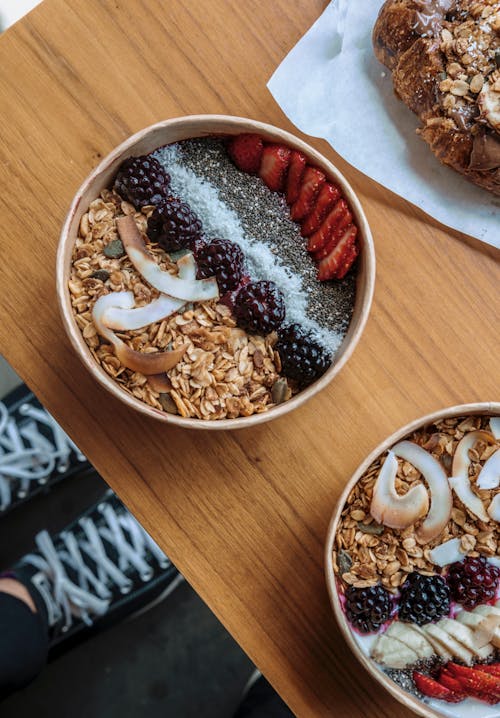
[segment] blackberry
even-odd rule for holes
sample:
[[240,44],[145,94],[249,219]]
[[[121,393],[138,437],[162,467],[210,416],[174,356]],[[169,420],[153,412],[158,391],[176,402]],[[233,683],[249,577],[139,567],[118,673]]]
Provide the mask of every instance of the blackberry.
[[157,242],[167,252],[171,252],[186,248],[193,249],[197,240],[202,236],[202,225],[200,220],[187,204],[177,198],[170,197],[159,204],[149,218],[147,228],[147,235],[152,242]]
[[243,274],[244,256],[240,247],[231,241],[223,239],[214,239],[209,243],[200,248],[196,253],[196,259],[198,267],[198,277],[204,278],[215,276],[219,287],[220,293],[222,295],[236,288],[240,282]]
[[401,590],[399,609],[399,620],[406,622],[414,623],[420,626],[437,620],[449,614],[450,608],[450,590],[443,577],[436,575],[429,576],[413,572],[408,577]]
[[389,619],[392,611],[392,599],[391,595],[381,584],[366,588],[357,588],[350,586],[345,593],[345,612],[348,619],[352,625],[362,633],[369,633],[375,631]]
[[168,196],[170,177],[154,157],[144,155],[137,157],[130,157],[123,162],[118,171],[114,185],[115,191],[124,199],[133,204],[135,208],[139,209],[147,205],[157,205]]
[[283,374],[287,377],[296,381],[300,387],[304,387],[312,383],[325,372],[332,362],[332,356],[318,343],[298,324],[292,324],[285,328],[280,334],[275,348],[278,352],[281,360]]
[[241,288],[237,295],[234,310],[238,325],[252,334],[260,334],[264,335],[279,329],[285,317],[285,306],[283,294],[273,281],[258,281],[250,282]]
[[488,563],[484,557],[470,557],[461,562],[454,563],[450,566],[447,578],[452,598],[466,608],[471,609],[478,605],[486,603],[495,598],[500,572],[496,567]]

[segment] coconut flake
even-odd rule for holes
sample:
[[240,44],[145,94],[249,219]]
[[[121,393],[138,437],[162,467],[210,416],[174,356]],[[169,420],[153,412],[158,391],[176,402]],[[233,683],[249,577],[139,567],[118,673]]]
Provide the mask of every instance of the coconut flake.
[[480,489],[492,489],[497,488],[500,484],[500,449],[498,449],[484,464],[478,476],[476,484]]
[[94,324],[98,332],[102,336],[113,346],[116,356],[125,367],[145,375],[160,374],[168,371],[180,361],[188,346],[188,343],[175,350],[166,352],[144,353],[134,351],[109,328],[105,325],[104,318],[107,309],[114,306],[124,309],[132,309],[134,305],[134,296],[132,292],[114,292],[99,298],[95,303],[92,311]]
[[496,522],[500,522],[500,494],[497,494],[492,500],[488,507],[487,512],[490,517]]
[[426,514],[429,504],[427,492],[421,484],[410,489],[403,496],[397,493],[395,483],[398,467],[398,462],[393,452],[389,451],[380,471],[373,490],[373,495],[370,510],[372,517],[379,523],[394,529],[404,529],[416,522],[420,517]]
[[491,417],[489,422],[492,435],[496,440],[500,440],[500,417]]
[[136,269],[149,284],[163,293],[175,298],[193,302],[198,301],[205,301],[219,298],[219,293],[217,283],[215,278],[187,280],[173,275],[161,269],[147,250],[146,246],[133,216],[129,215],[117,219],[116,223],[119,234],[129,258]]
[[406,441],[401,441],[392,448],[395,455],[409,462],[422,474],[429,487],[431,496],[429,513],[415,534],[419,541],[425,543],[436,537],[443,529],[448,522],[452,512],[452,495],[445,471],[439,462],[428,452],[414,442]]
[[449,565],[456,562],[460,562],[465,558],[465,554],[461,550],[461,542],[459,538],[454,538],[443,543],[433,548],[429,553],[429,557],[432,563],[441,567]]
[[[165,294],[161,294],[158,298],[144,306],[130,309],[111,305],[103,314],[103,322],[108,328],[120,331],[136,330],[164,319],[183,308],[185,304],[184,300],[175,299]],[[192,280],[196,278],[196,265],[193,256],[190,252],[178,261],[178,272],[181,279]]]
[[458,497],[471,513],[478,517],[481,521],[488,522],[489,518],[482,501],[472,490],[468,476],[460,475],[459,476],[451,477],[449,480],[450,485]]

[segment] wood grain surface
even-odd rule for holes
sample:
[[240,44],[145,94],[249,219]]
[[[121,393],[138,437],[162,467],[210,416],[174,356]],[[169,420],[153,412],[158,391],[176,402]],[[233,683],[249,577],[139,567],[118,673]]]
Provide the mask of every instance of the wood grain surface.
[[62,329],[55,296],[54,262],[60,227],[74,192],[97,161],[130,134],[158,120],[185,114],[216,113],[253,117],[294,131],[265,87],[274,69],[323,10],[325,2],[198,0],[46,0],[29,16],[0,37],[0,154],[1,284],[0,350],[66,429],[299,716],[358,717],[372,715],[394,718],[411,715],[373,682],[352,657],[335,624],[329,604],[323,571],[323,548],[328,522],[343,486],[365,455],[390,432],[420,415],[456,403],[497,400],[500,363],[498,338],[499,280],[498,252],[449,231],[349,167],[321,140],[310,142],[340,166],[359,194],[372,228],[379,262],[373,312],[354,356],[326,391],[286,418],[244,431],[202,434],[169,428],[134,413],[96,385],[75,356]]

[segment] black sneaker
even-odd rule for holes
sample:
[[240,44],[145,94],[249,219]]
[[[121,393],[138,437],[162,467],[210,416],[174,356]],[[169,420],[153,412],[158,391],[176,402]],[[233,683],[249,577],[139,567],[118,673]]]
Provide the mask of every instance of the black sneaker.
[[95,633],[128,617],[141,613],[168,596],[183,579],[171,562],[110,489],[104,498],[61,532],[51,537],[46,530],[36,536],[37,551],[23,557],[8,573],[27,587],[41,615],[46,616],[49,632],[50,650],[49,657],[53,658]]
[[91,469],[90,464],[75,444],[40,403],[26,385],[22,384],[7,395],[0,404],[0,516],[19,505],[58,481],[75,473]]

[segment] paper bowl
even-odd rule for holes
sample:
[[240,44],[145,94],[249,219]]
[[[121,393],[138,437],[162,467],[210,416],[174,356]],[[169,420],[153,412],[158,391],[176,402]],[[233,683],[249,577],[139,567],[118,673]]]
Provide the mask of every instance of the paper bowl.
[[376,447],[361,464],[347,483],[339,499],[329,525],[325,550],[325,570],[327,586],[331,604],[337,622],[344,637],[353,653],[367,671],[394,697],[404,705],[425,718],[442,718],[447,715],[456,718],[495,718],[500,715],[500,703],[495,706],[489,706],[485,703],[478,703],[464,710],[460,703],[455,704],[439,701],[439,706],[429,705],[400,687],[384,673],[375,661],[366,655],[360,647],[359,636],[351,628],[343,611],[338,582],[334,569],[333,554],[337,532],[343,510],[351,491],[373,462],[398,442],[426,426],[440,420],[471,416],[500,416],[500,402],[459,405],[427,415],[404,426]]
[[[360,338],[368,316],[373,295],[375,272],[375,257],[372,236],[359,200],[346,180],[331,162],[313,148],[291,134],[273,126],[248,119],[229,116],[209,115],[197,115],[166,120],[138,132],[113,150],[85,180],[74,197],[62,229],[57,256],[57,293],[63,324],[72,345],[84,365],[100,385],[129,407],[146,415],[167,423],[188,428],[217,430],[248,427],[282,416],[301,405],[324,388],[338,373],[348,360]],[[304,152],[309,160],[342,188],[359,228],[361,255],[358,261],[357,284],[354,312],[348,331],[332,365],[320,379],[291,399],[265,412],[247,417],[209,421],[181,417],[155,409],[126,392],[100,367],[91,354],[74,319],[68,288],[72,253],[82,215],[87,211],[89,204],[105,188],[111,186],[119,166],[125,158],[149,153],[159,147],[185,139],[215,135],[231,135],[244,132],[255,132],[267,139],[277,141]]]

